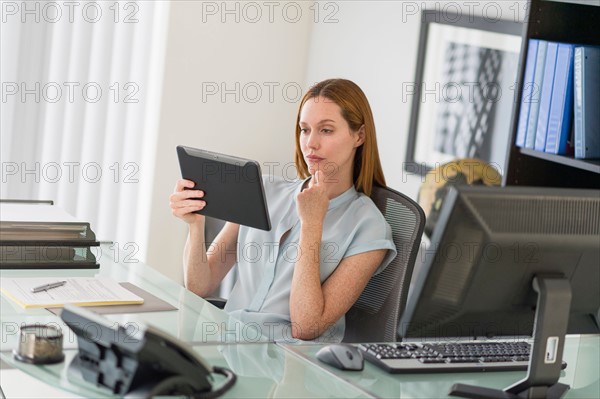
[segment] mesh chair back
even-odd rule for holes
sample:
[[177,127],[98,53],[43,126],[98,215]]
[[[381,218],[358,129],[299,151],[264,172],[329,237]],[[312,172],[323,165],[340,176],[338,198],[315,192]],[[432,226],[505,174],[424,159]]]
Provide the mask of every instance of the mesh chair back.
[[417,203],[403,194],[386,187],[373,187],[371,198],[382,213],[391,227],[393,239],[398,254],[383,272],[371,278],[365,289],[351,309],[346,314],[346,324],[344,342],[392,342],[397,341],[398,322],[406,304],[409,285],[425,222],[425,216],[423,211]]

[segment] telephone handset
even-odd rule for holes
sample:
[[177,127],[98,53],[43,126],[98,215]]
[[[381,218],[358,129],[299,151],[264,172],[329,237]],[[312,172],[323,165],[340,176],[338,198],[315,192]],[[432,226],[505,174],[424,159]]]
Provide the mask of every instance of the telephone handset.
[[[60,316],[78,337],[79,352],[70,365],[70,372],[80,372],[84,380],[111,389],[113,394],[149,397],[160,395],[183,395],[200,398],[210,398],[219,396],[230,388],[235,383],[236,377],[230,370],[218,367],[211,367],[189,346],[154,327],[137,323],[132,331],[108,320],[93,312],[84,308],[66,305]],[[212,373],[225,375],[227,379],[221,388],[212,390]]]

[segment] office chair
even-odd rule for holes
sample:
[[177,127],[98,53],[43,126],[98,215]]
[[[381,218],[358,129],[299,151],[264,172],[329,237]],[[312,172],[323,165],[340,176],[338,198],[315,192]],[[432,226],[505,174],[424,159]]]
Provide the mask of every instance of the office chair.
[[371,198],[391,226],[393,239],[397,252],[396,256],[383,272],[372,277],[356,302],[346,314],[344,342],[392,342],[397,341],[397,333],[399,320],[406,304],[410,282],[425,223],[425,216],[423,211],[417,203],[405,195],[386,187],[374,186]]

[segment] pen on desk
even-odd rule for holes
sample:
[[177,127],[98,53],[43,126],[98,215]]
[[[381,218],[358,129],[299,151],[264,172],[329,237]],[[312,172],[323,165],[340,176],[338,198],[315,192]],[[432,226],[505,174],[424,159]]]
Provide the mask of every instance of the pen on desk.
[[67,281],[60,281],[56,282],[42,285],[41,286],[33,287],[31,290],[32,293],[35,293],[48,290],[50,289],[59,287],[65,285]]

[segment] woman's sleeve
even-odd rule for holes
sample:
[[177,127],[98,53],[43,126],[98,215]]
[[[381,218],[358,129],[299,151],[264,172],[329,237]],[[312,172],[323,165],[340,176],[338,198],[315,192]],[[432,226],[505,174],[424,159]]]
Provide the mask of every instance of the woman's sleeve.
[[343,257],[347,257],[366,252],[375,250],[384,249],[388,250],[384,259],[374,274],[377,274],[384,270],[391,261],[395,258],[397,251],[392,238],[391,228],[382,215],[375,207],[374,209],[367,214],[362,214],[358,221],[351,237],[351,241]]

